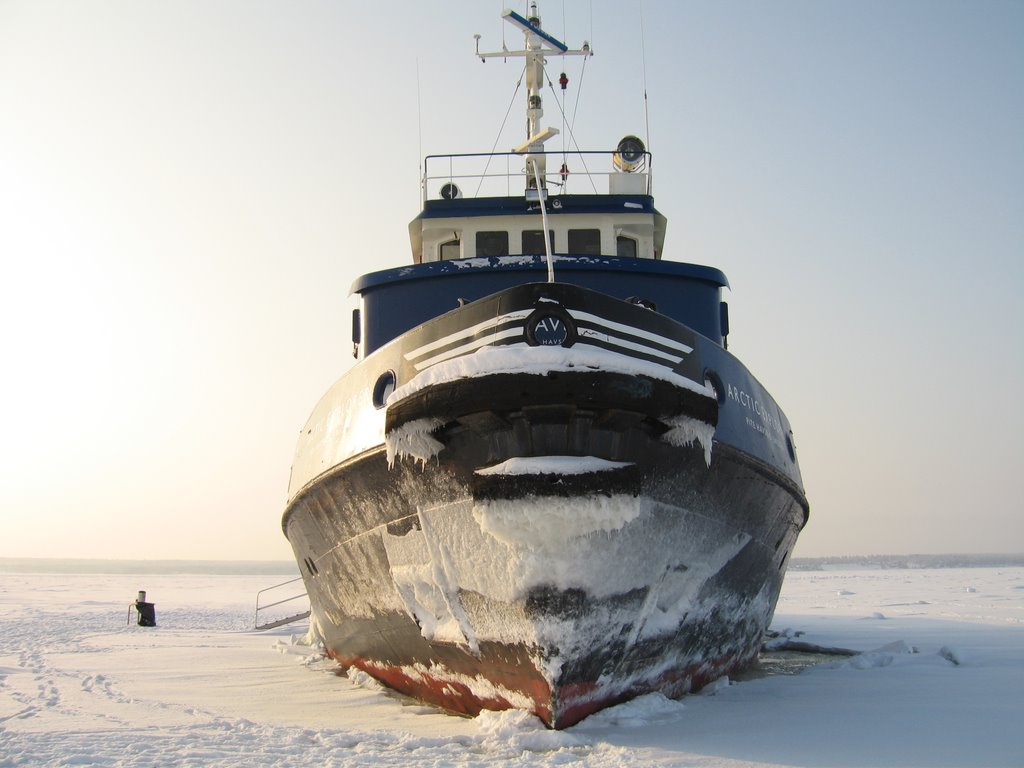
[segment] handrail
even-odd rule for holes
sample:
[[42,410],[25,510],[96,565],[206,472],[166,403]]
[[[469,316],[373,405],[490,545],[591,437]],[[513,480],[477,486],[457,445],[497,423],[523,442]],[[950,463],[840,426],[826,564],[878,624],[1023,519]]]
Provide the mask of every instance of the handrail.
[[[259,630],[269,629],[309,617],[311,612],[308,606],[308,595],[306,591],[267,604],[261,605],[260,601],[263,594],[286,586],[302,580],[302,576],[257,591],[254,623],[254,629]],[[281,605],[300,599],[307,599],[307,606],[306,610],[281,618],[268,621],[260,625],[260,612]]]
[[[474,179],[481,180],[476,190],[470,197],[478,197],[484,181],[519,178],[523,179],[525,189],[533,172],[523,154],[512,152],[493,152],[489,153],[461,153],[428,155],[424,158],[423,173],[421,180],[422,202],[443,197],[442,183]],[[614,168],[613,162],[619,150],[579,150],[575,151],[548,151],[530,152],[529,157],[560,157],[570,161],[577,157],[582,165],[582,170],[568,172],[563,176],[562,171],[549,168],[542,174],[543,184],[555,187],[564,185],[570,177],[586,177],[595,193],[600,194],[593,182],[595,177],[611,177],[619,175],[628,175],[643,178],[646,195],[651,193],[651,152],[643,151],[643,159],[631,173],[624,174]],[[586,161],[587,156],[603,156],[609,159],[610,169],[606,171],[594,171],[589,168]],[[490,162],[505,157],[507,171],[490,171]],[[523,166],[521,170],[512,171],[509,166],[512,158]]]

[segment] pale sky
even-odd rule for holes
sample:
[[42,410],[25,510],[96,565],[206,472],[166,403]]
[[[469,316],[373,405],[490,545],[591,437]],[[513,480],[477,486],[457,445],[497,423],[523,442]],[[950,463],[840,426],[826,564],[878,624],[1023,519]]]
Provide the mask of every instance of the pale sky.
[[[357,275],[410,262],[407,224],[419,211],[418,166],[421,154],[491,150],[522,66],[473,58],[475,31],[485,51],[522,40],[498,20],[503,2],[184,2],[0,0],[0,531],[0,556],[288,560],[292,553],[280,530],[295,439],[321,393],[351,365],[347,292]],[[580,58],[566,61],[571,101],[581,89],[574,133],[583,149],[608,149],[629,132],[650,137],[656,207],[669,218],[666,259],[716,265],[730,277],[731,349],[771,391],[792,421],[812,512],[795,555],[1022,551],[1024,543],[1024,2],[860,1],[654,3],[624,2],[547,0],[539,5],[545,26],[573,48],[590,39],[595,53],[582,74]],[[517,101],[498,150],[521,142],[522,106]],[[644,60],[651,127],[644,126]],[[546,123],[562,125],[549,99]]]

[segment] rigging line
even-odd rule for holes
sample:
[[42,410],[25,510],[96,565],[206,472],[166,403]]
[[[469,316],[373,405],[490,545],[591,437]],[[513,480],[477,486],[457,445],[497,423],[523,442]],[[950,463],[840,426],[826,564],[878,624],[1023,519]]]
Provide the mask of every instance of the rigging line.
[[[590,182],[595,194],[599,194],[594,183],[593,178],[586,164],[585,156],[580,148],[570,125],[568,131],[569,135],[579,157],[584,169],[584,173]],[[552,92],[556,97],[556,104],[558,103],[556,94],[555,94],[553,85],[545,70],[545,79],[547,79],[548,85]],[[563,125],[565,116],[563,110]]]
[[575,99],[572,118],[570,122],[570,130],[574,125],[578,109],[579,101],[582,90],[584,76],[588,60],[589,60],[590,56],[585,56],[583,62],[580,74],[580,79],[576,91],[576,101]]
[[485,178],[496,147],[501,138],[501,136],[521,85],[524,76],[526,72],[526,65],[524,65],[511,100],[495,141],[490,152],[482,174],[481,175],[474,197],[478,196],[482,185]]
[[647,153],[647,194],[653,194],[653,180],[651,146],[649,110],[647,87],[646,53],[645,40],[645,31],[643,9],[643,1],[640,0],[640,15],[641,37],[644,105],[646,142]]
[[[544,71],[544,76],[555,97],[555,101],[559,108],[562,121],[562,133],[561,138],[563,161],[564,165],[566,161],[566,151],[567,119],[565,109],[565,100],[567,96],[566,88],[562,86],[560,96],[554,89],[550,79],[547,74],[546,65]],[[560,59],[560,64],[564,75],[565,63],[565,58],[563,55]]]
[[[567,163],[566,150],[566,116],[564,106],[565,99],[567,95],[565,88],[563,86],[561,97],[562,104],[560,108],[562,119],[562,134],[561,141],[562,145],[563,165]],[[562,0],[561,8],[562,14],[562,40],[567,40],[566,5],[566,0]],[[563,71],[565,67],[565,57],[561,55],[560,60]]]
[[[586,175],[590,181],[595,194],[598,194],[595,184],[587,166],[585,158],[576,140],[573,130],[578,108],[587,62],[590,56],[584,57],[579,82],[576,91],[576,99],[574,105],[573,115],[568,125],[568,132],[573,145],[578,153]],[[548,81],[549,87],[553,90],[553,86],[545,68],[544,74]],[[566,117],[563,110],[563,118]]]
[[[561,102],[559,105],[562,121],[562,135],[561,139],[563,160],[563,165],[566,161],[566,118],[564,106],[564,101],[566,96],[566,92],[563,88],[561,96]],[[558,95],[556,92],[556,103],[559,103]],[[551,86],[550,80],[548,77],[549,87]],[[563,58],[562,66],[564,66],[564,56]]]
[[421,95],[419,61],[417,56],[416,63],[417,110],[418,126],[418,160],[419,176],[421,188],[421,193],[424,200],[426,199],[426,181],[424,177],[422,142],[422,118]]
[[648,151],[651,149],[649,113],[648,106],[647,80],[646,59],[645,34],[645,30],[643,8],[643,2],[640,0],[639,5],[639,11],[641,31],[642,66],[643,78],[643,97],[644,101],[646,142]]

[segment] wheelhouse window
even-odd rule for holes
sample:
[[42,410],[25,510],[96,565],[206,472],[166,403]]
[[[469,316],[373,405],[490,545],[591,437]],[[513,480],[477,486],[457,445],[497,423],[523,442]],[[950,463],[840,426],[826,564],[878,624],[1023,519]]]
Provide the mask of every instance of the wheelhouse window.
[[637,258],[637,241],[632,238],[621,235],[617,237],[616,245],[617,249],[617,256],[629,258]]
[[568,244],[569,252],[574,255],[601,255],[601,241],[599,229],[570,229],[568,232]]
[[[542,255],[546,253],[542,230],[531,230],[522,232],[521,253],[525,255]],[[548,234],[552,253],[554,251],[554,230],[549,230]]]
[[440,245],[440,259],[443,260],[461,259],[461,244],[458,238],[444,243]]
[[482,231],[476,233],[476,255],[479,257],[497,257],[509,255],[509,239],[507,231]]

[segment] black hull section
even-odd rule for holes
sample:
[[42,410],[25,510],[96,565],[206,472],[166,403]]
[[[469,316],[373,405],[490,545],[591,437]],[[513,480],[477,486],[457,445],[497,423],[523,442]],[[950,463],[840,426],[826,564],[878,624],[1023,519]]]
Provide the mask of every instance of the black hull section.
[[[565,727],[603,707],[654,689],[678,696],[753,660],[778,598],[787,557],[807,516],[801,493],[766,468],[718,445],[708,468],[701,449],[662,446],[644,472],[634,469],[577,476],[570,482],[551,476],[520,477],[513,487],[524,501],[554,492],[580,498],[581,492],[631,498],[643,511],[619,530],[590,532],[591,546],[572,553],[572,565],[598,570],[604,559],[646,561],[645,576],[622,592],[594,594],[584,587],[557,585],[566,562],[564,550],[535,553],[534,574],[549,570],[552,582],[530,584],[521,598],[505,600],[459,584],[448,559],[485,546],[487,536],[474,521],[474,500],[494,496],[494,488],[465,486],[454,473],[438,472],[405,458],[389,469],[383,450],[358,458],[327,477],[296,499],[289,511],[287,532],[305,569],[305,580],[330,654],[345,665],[359,667],[397,690],[454,711],[473,714],[484,708],[528,707],[552,727]],[[411,589],[401,570],[442,570],[443,576],[426,585],[440,593],[432,606],[421,596],[401,595]],[[411,536],[424,539],[419,562],[408,562],[393,544]],[[425,624],[452,623],[457,631],[425,637]],[[493,578],[499,578],[503,564],[497,562]]]
[[[756,416],[769,414],[759,387],[720,347],[707,345],[689,329],[647,309],[569,284],[524,285],[475,302],[415,329],[369,359],[330,397],[300,443],[302,487],[291,500],[284,518],[328,652],[343,665],[358,667],[397,690],[460,713],[514,707],[532,710],[552,727],[566,727],[603,707],[655,689],[678,696],[753,660],[774,610],[789,555],[808,514],[793,456],[775,464],[739,447],[767,431],[735,408],[735,397]],[[363,435],[370,435],[359,450],[336,448]],[[785,437],[782,413],[766,422]],[[398,386],[384,408],[383,385]],[[372,434],[346,425],[371,425]]]

